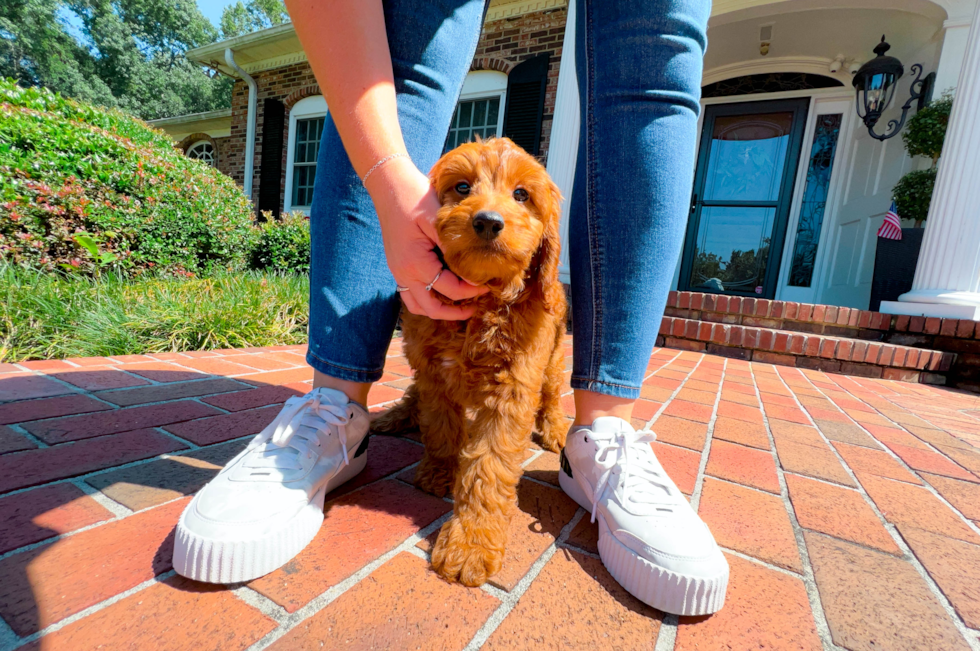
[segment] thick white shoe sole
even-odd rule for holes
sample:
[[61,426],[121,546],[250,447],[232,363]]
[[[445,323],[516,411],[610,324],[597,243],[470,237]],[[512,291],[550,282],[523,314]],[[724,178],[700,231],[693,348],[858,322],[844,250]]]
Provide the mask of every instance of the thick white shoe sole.
[[200,536],[188,530],[185,525],[186,514],[194,505],[193,501],[182,514],[176,530],[173,563],[174,569],[178,574],[197,581],[222,584],[245,582],[267,574],[284,565],[297,555],[313,540],[323,521],[323,507],[326,494],[355,477],[366,467],[367,452],[356,457],[314,495],[313,499],[279,530],[260,537],[249,538],[245,536],[236,540],[216,540]]
[[[680,574],[654,564],[640,556],[617,540],[610,532],[601,513],[596,513],[599,524],[598,549],[600,557],[608,571],[619,584],[639,600],[663,612],[684,616],[697,616],[713,614],[723,607],[729,576],[728,570],[716,577],[706,578]],[[559,483],[562,490],[588,512],[592,510],[591,501],[575,479],[559,470]]]

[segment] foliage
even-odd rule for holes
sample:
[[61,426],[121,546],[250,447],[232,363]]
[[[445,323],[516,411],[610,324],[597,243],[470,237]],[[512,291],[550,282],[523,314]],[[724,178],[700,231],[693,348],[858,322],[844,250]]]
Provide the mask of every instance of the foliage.
[[693,263],[691,284],[701,288],[712,289],[718,291],[727,290],[754,292],[756,287],[764,282],[766,264],[769,254],[769,238],[764,238],[764,244],[758,250],[752,249],[747,251],[733,250],[727,263],[716,253],[699,251]]
[[251,205],[231,179],[209,166],[181,155],[166,135],[118,111],[98,109],[37,88],[24,89],[0,79],[0,260],[44,271],[64,270],[89,275],[112,269],[133,275],[154,268],[185,274],[220,269],[237,269],[245,266],[252,235]]
[[184,55],[187,50],[217,40],[218,32],[200,12],[192,0],[6,0],[0,3],[0,77],[12,77],[23,86],[43,86],[70,97],[108,107],[117,107],[147,119],[211,110],[230,106],[232,80],[206,71],[200,66],[189,62]]
[[929,208],[937,173],[937,168],[933,167],[925,170],[912,171],[902,177],[892,190],[892,197],[895,202],[898,213],[901,218],[915,220],[918,225],[927,218]]
[[925,156],[931,158],[935,167],[940,156],[951,111],[953,99],[949,93],[945,93],[940,99],[934,101],[913,115],[902,134],[902,138],[908,152],[912,156]]
[[70,278],[0,265],[0,362],[84,356],[170,352],[235,347],[299,344],[306,341],[309,284],[306,275],[246,272],[220,273],[208,278],[145,277],[133,281],[112,272],[97,278]]
[[224,8],[220,21],[220,26],[222,38],[227,39],[285,23],[290,20],[283,0],[238,0],[237,2]]
[[256,227],[258,232],[251,254],[250,264],[252,269],[265,269],[286,272],[308,273],[310,264],[310,232],[308,218],[301,212],[287,214],[280,220],[272,219],[267,213],[265,222]]

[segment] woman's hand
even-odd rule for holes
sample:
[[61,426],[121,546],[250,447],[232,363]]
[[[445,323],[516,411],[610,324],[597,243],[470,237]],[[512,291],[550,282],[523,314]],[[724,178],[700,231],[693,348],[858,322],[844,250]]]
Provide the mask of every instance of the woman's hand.
[[[433,250],[439,243],[434,223],[437,212],[441,206],[429,179],[406,157],[394,158],[371,174],[366,186],[372,197],[380,220],[387,262],[397,284],[409,289],[399,293],[408,309],[412,313],[442,320],[465,320],[471,316],[476,308],[447,305],[438,300],[426,287],[444,267]],[[457,277],[452,271],[444,269],[432,289],[453,300],[472,298],[486,292],[486,287],[473,285]]]

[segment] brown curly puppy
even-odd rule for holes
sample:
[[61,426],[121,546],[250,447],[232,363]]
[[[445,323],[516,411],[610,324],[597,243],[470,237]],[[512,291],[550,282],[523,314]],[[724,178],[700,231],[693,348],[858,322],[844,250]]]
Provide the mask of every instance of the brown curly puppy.
[[474,300],[478,311],[466,322],[440,321],[402,311],[404,347],[416,378],[402,402],[374,422],[373,431],[391,433],[418,425],[426,450],[416,474],[417,486],[442,497],[452,488],[455,505],[453,517],[443,525],[432,554],[432,566],[443,578],[470,586],[480,585],[501,568],[510,517],[516,506],[516,488],[535,424],[544,447],[556,452],[563,447],[568,426],[560,402],[564,367],[565,295],[558,279],[560,193],[540,163],[506,137],[461,145],[441,158],[429,174],[443,205],[436,219],[445,265],[461,277],[489,286],[490,292]]

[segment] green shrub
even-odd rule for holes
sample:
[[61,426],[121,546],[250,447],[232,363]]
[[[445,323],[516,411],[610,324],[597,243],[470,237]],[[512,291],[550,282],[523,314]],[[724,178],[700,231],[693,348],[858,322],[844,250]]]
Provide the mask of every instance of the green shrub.
[[892,197],[895,202],[898,213],[901,218],[915,220],[918,225],[927,218],[929,208],[938,169],[934,167],[929,169],[910,172],[901,178],[892,191]]
[[250,203],[230,178],[202,163],[183,156],[166,135],[118,111],[92,107],[39,88],[20,88],[10,81],[0,80],[0,260],[43,271],[63,270],[89,275],[111,270],[132,275],[151,268],[181,274],[245,268],[250,247],[252,213]]
[[308,273],[310,265],[310,237],[309,220],[303,213],[297,212],[283,216],[281,220],[276,220],[267,215],[267,221],[256,227],[257,233],[251,255],[251,265],[253,269]]
[[71,357],[152,353],[305,343],[307,330],[309,282],[304,275],[248,272],[217,272],[206,278],[161,277],[149,275],[133,279],[111,271],[94,278],[69,277],[0,264],[0,362]]
[[939,99],[934,101],[913,115],[902,134],[902,138],[908,152],[912,156],[924,156],[930,158],[935,166],[940,156],[951,112],[953,100],[951,95],[946,93]]

